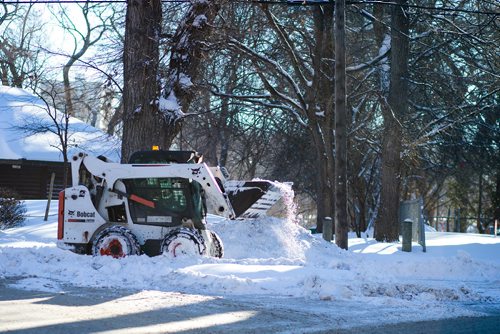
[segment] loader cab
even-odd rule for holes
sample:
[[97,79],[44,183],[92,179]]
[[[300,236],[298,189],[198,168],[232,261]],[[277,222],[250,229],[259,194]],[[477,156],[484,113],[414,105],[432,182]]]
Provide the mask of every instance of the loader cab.
[[[127,189],[127,193],[134,194],[135,198],[145,199],[145,201],[129,200],[130,215],[135,224],[140,224],[166,226],[178,226],[192,223],[197,229],[204,229],[203,221],[206,214],[206,206],[202,186],[194,180],[181,178],[140,178],[123,180]],[[183,163],[201,163],[202,155],[194,151],[174,151],[152,150],[150,151],[141,151],[133,153],[129,160],[129,164],[160,164]]]
[[128,202],[131,218],[135,224],[164,226],[168,227],[188,224],[192,224],[197,228],[203,228],[203,219],[205,215],[205,210],[203,202],[202,186],[197,182],[192,180],[181,178],[138,178],[122,180],[125,185],[128,194],[131,194]]

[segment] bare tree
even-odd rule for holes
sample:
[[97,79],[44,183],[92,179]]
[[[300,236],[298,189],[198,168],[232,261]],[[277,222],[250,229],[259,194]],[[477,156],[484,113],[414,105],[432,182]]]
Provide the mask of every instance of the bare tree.
[[[333,6],[316,6],[312,9],[314,19],[308,21],[307,31],[312,32],[306,35],[300,34],[293,35],[289,33],[297,27],[286,20],[281,20],[267,7],[261,8],[272,32],[274,40],[270,49],[258,51],[251,47],[253,40],[240,42],[234,38],[229,39],[228,44],[230,48],[250,59],[250,64],[255,70],[249,78],[253,78],[254,86],[251,91],[260,93],[252,93],[243,95],[233,94],[234,98],[257,104],[277,113],[286,113],[310,132],[316,149],[318,225],[321,230],[323,217],[333,217],[334,195],[333,118],[333,62],[334,57],[333,46]],[[290,63],[288,68],[282,66],[282,60]],[[274,53],[278,49],[283,51],[281,55]]]
[[57,7],[60,9],[52,15],[58,19],[65,32],[69,34],[73,42],[73,47],[67,61],[63,67],[63,79],[65,103],[67,111],[69,115],[75,116],[75,108],[72,94],[73,90],[69,75],[71,69],[88,51],[92,47],[98,43],[107,29],[108,21],[113,21],[113,16],[104,17],[105,14],[109,15],[109,11],[106,11],[106,7],[99,4],[93,4],[89,1],[82,4],[75,4],[79,7],[84,23],[84,27],[78,26],[72,16],[75,12],[68,13],[68,8],[61,4]]
[[387,106],[382,107],[384,119],[384,136],[382,146],[381,189],[381,202],[380,215],[375,226],[375,238],[379,241],[392,241],[399,240],[399,211],[401,176],[402,163],[401,159],[402,145],[402,124],[408,112],[408,70],[409,48],[409,18],[405,0],[397,0],[398,6],[393,6],[391,16],[391,65],[389,94]]
[[37,49],[41,39],[42,33],[41,29],[43,24],[37,19],[37,12],[32,4],[24,5],[1,2],[0,7],[0,75],[2,84],[15,87],[29,87],[36,88],[45,60]]
[[52,133],[58,138],[58,144],[52,146],[61,152],[63,159],[64,166],[63,171],[63,189],[67,187],[68,181],[68,166],[69,168],[68,150],[70,145],[71,135],[69,131],[69,125],[70,115],[65,111],[60,111],[56,108],[57,102],[57,97],[56,85],[47,85],[47,89],[43,90],[37,95],[43,102],[44,105],[36,105],[36,107],[42,108],[44,112],[48,115],[49,121],[41,121],[39,117],[34,117],[24,120],[23,126],[18,127],[15,129],[22,131],[28,136],[32,136],[37,134]]

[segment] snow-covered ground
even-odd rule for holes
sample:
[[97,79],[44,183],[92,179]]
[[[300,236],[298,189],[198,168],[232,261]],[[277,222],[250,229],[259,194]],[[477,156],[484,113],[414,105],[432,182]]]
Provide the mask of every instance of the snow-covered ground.
[[[342,250],[286,219],[270,218],[252,221],[230,221],[210,219],[210,227],[220,235],[225,245],[224,259],[204,258],[184,258],[133,256],[121,259],[77,255],[69,251],[56,248],[57,203],[53,202],[48,222],[43,221],[46,201],[26,201],[28,218],[24,226],[0,231],[0,279],[17,278],[13,286],[20,289],[54,292],[63,291],[65,286],[126,288],[140,291],[177,292],[218,296],[269,297],[302,299],[305,305],[312,301],[363,305],[368,315],[388,306],[413,316],[404,319],[413,321],[462,316],[481,316],[481,308],[500,310],[500,238],[487,235],[426,232],[427,253],[415,242],[411,253],[401,252],[401,244],[378,243],[371,239],[350,238],[348,251]],[[378,322],[396,322],[397,318],[371,317]],[[334,312],[350,312],[349,308],[339,309]],[[471,308],[466,305],[480,305],[480,308]]]

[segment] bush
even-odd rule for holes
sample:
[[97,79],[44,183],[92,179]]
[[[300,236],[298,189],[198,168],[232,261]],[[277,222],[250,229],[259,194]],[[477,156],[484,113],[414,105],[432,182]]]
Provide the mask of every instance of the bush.
[[13,191],[9,189],[0,187],[0,230],[17,226],[21,225],[24,222],[25,218],[26,209],[24,205],[18,198],[19,198],[18,194]]

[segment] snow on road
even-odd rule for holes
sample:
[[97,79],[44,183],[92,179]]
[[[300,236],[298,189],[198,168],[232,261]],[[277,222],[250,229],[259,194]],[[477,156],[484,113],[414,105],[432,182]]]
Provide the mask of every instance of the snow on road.
[[[436,232],[426,233],[428,251],[424,253],[419,245],[413,243],[413,253],[401,252],[401,244],[378,243],[368,238],[350,238],[348,251],[342,250],[290,221],[274,218],[251,221],[230,221],[210,219],[209,226],[221,236],[225,246],[225,257],[221,259],[203,257],[187,258],[132,256],[121,259],[77,255],[56,246],[56,203],[52,207],[48,222],[43,222],[46,201],[26,201],[29,218],[22,227],[0,231],[0,279],[18,278],[12,287],[23,289],[53,292],[64,291],[64,286],[122,288],[140,291],[175,292],[232,297],[239,296],[302,299],[305,305],[311,301],[363,305],[368,314],[386,307],[400,310],[400,314],[411,314],[411,320],[481,315],[481,310],[470,308],[466,305],[482,305],[486,308],[500,310],[500,238],[486,235],[461,234]],[[395,322],[399,317],[388,317],[377,321]],[[335,311],[349,313],[349,308]]]

